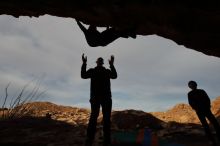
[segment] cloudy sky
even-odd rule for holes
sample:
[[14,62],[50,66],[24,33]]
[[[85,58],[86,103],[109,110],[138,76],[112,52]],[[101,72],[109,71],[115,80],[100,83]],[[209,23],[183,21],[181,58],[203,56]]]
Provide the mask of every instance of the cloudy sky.
[[69,106],[89,107],[89,87],[91,81],[80,79],[81,59],[82,52],[88,57],[88,68],[95,66],[96,58],[102,56],[105,60],[105,66],[108,67],[108,60],[112,54],[115,55],[115,66],[118,72],[118,78],[111,81],[112,85],[113,99],[113,109],[117,110],[126,109],[135,109],[147,111],[160,111],[168,109],[178,103],[187,103],[187,93],[189,90],[186,83],[190,80],[196,80],[201,88],[205,89],[212,100],[220,94],[220,80],[219,76],[220,68],[220,58],[211,57],[176,44],[175,42],[155,35],[147,36],[139,36],[135,39],[119,39],[105,47],[90,48],[87,44],[83,34],[78,27],[74,19],[54,17],[46,15],[39,18],[33,18],[25,17],[15,18],[10,16],[0,15],[0,93],[1,97],[0,102],[2,106],[5,95],[5,87],[10,83],[8,90],[10,98],[17,96],[21,89],[28,84],[27,92],[32,90],[36,84],[40,84],[40,91],[46,91],[41,100]]

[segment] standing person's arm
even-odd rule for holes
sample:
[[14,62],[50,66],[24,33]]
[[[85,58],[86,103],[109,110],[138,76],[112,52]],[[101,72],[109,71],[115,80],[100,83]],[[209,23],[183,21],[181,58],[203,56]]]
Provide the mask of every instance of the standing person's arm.
[[114,66],[114,56],[112,55],[109,61],[110,69],[111,70],[110,75],[111,80],[112,79],[116,79],[117,78],[117,74],[116,70]]
[[86,55],[85,57],[83,53],[82,57],[82,61],[83,63],[81,69],[81,78],[86,79],[91,77],[91,70],[86,71],[87,62],[87,58]]
[[207,93],[203,90],[202,90],[204,97],[204,101],[203,101],[206,106],[210,108],[211,106],[211,102],[209,97]]
[[192,98],[189,92],[188,94],[188,102],[191,107],[195,110],[197,110],[198,109],[196,104],[194,100],[193,101],[193,96]]

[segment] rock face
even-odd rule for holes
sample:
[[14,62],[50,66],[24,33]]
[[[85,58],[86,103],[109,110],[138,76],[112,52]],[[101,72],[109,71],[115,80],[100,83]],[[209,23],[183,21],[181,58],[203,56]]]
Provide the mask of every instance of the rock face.
[[220,97],[217,97],[212,103],[212,110],[214,114],[218,117],[220,117]]
[[48,102],[33,102],[35,103],[30,103],[30,109],[29,107],[30,112],[28,113],[32,116],[37,117],[45,117],[51,119],[68,123],[74,125],[84,125],[88,124],[88,122],[90,111],[86,109],[73,107],[64,106],[58,105]]
[[148,35],[155,34],[172,40],[179,44],[204,53],[210,55],[220,57],[220,28],[219,30],[220,22],[220,2],[217,0],[204,1],[196,0],[128,0],[64,0],[18,0],[1,0],[0,5],[0,14],[5,14],[12,15],[16,17],[23,16],[31,16],[38,17],[47,14],[55,16],[75,18],[82,21],[87,24],[94,24],[101,27],[105,26],[109,26],[121,28],[136,27],[136,33],[140,35]]
[[180,123],[199,123],[198,119],[195,113],[188,104],[180,104],[176,105],[171,109],[165,112],[153,112],[152,114],[162,120],[168,122],[172,121]]

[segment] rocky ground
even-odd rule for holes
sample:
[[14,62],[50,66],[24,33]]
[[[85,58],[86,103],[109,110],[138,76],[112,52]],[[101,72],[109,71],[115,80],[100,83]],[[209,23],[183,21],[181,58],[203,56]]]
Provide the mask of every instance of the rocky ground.
[[[57,105],[47,102],[35,102],[30,104],[29,112],[29,116],[20,118],[0,120],[0,145],[3,146],[11,145],[16,146],[24,146],[28,145],[35,146],[83,146],[85,139],[86,131],[86,127],[88,123],[89,115],[90,111],[87,109],[77,108]],[[171,109],[165,112],[156,112],[148,113],[141,111],[134,110],[116,111],[112,112],[112,131],[128,131],[146,128],[150,129],[157,135],[158,139],[181,144],[185,146],[210,146],[209,142],[205,136],[202,128],[195,114],[189,106],[185,104],[178,104]],[[102,137],[102,116],[100,115],[99,119],[98,129],[95,146],[101,145]],[[220,116],[220,98],[217,98],[212,104],[213,113],[218,117]]]

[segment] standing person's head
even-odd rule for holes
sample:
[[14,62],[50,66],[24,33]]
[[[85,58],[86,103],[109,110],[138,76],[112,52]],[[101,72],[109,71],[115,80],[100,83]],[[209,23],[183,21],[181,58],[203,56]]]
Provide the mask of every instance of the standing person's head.
[[189,81],[188,83],[188,87],[193,90],[196,89],[197,89],[197,83],[194,81]]
[[103,66],[104,62],[104,59],[101,57],[99,57],[96,62],[97,64],[97,66]]

